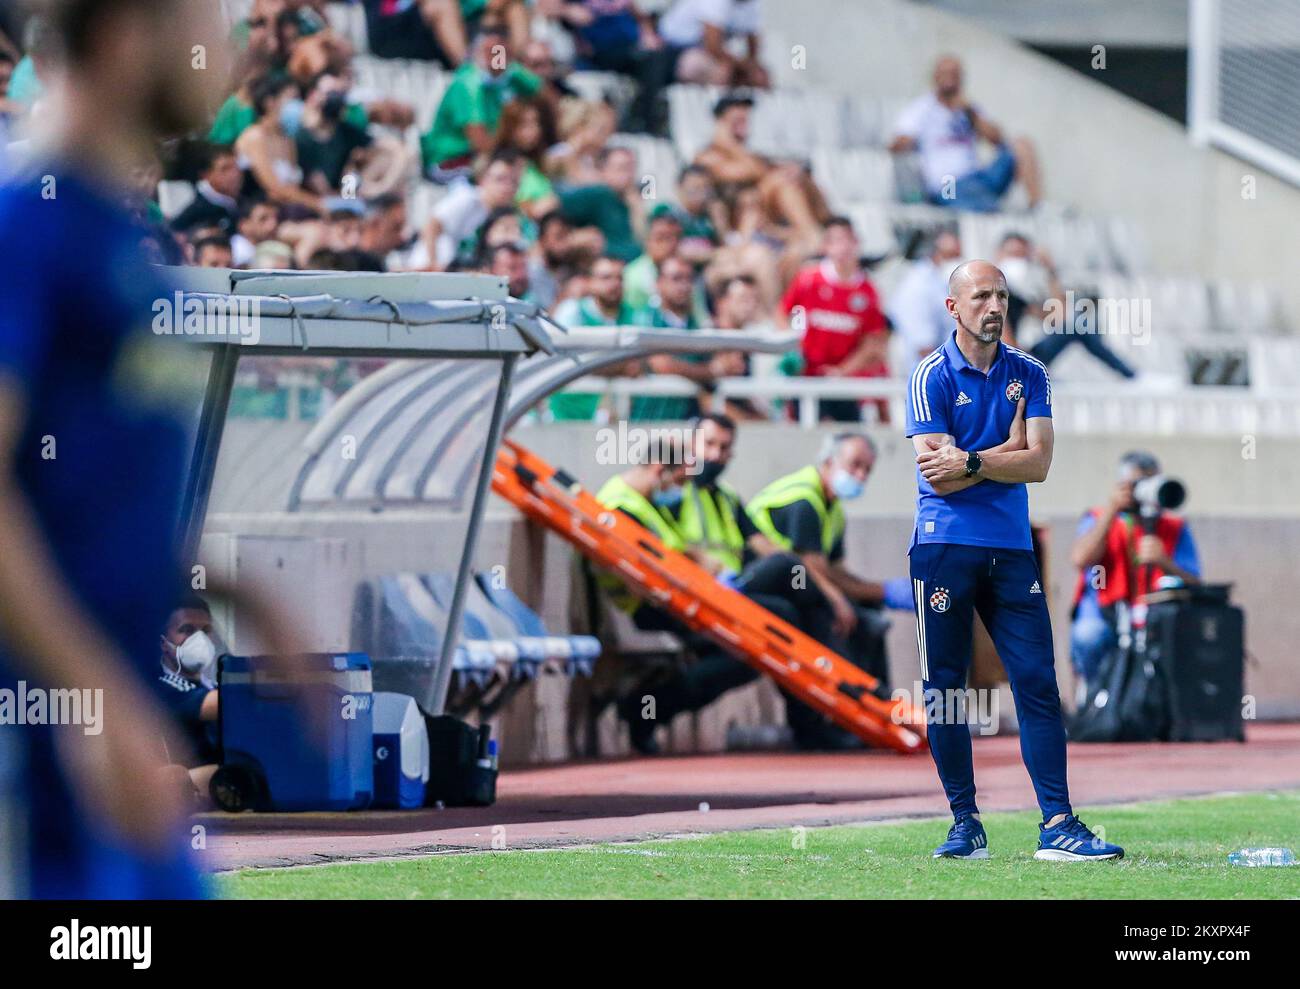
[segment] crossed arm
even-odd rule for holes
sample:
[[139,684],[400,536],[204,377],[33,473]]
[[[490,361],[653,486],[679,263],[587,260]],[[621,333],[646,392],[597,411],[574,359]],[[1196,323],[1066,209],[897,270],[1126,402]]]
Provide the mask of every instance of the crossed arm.
[[937,433],[918,434],[912,437],[917,456],[916,462],[926,480],[930,482],[936,494],[945,497],[987,479],[1007,483],[1034,483],[1046,480],[1050,467],[1054,443],[1052,420],[1046,417],[1024,418],[1024,400],[1020,399],[1008,438],[1004,443],[980,452],[982,464],[980,472],[971,478],[965,475],[967,452],[954,446],[952,435]]

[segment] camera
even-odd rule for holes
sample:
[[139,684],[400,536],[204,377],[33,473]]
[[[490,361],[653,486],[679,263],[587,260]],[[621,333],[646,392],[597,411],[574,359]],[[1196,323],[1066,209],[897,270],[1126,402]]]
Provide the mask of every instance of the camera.
[[1173,510],[1181,507],[1186,498],[1186,488],[1180,480],[1162,475],[1156,475],[1138,480],[1133,487],[1133,496],[1139,507],[1140,514],[1145,517],[1155,517],[1163,510]]

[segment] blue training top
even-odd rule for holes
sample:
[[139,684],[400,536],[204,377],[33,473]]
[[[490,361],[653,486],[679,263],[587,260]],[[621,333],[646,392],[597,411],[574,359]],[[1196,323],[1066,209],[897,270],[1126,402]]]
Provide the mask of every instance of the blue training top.
[[[955,329],[946,342],[918,364],[911,376],[906,405],[906,436],[935,433],[951,435],[958,449],[980,451],[1006,442],[1020,396],[1026,399],[1025,418],[1051,417],[1051,386],[1048,371],[1040,360],[999,342],[997,356],[986,374],[969,364],[957,346]],[[950,543],[1012,549],[1032,549],[1026,485],[985,480],[945,497],[939,496],[917,469],[918,491],[916,526],[911,543]]]

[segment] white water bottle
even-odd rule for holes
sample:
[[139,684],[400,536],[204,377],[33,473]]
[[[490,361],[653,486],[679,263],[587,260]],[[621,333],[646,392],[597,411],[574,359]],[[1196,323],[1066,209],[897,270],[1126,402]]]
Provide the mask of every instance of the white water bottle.
[[1232,865],[1251,867],[1289,866],[1297,864],[1297,858],[1290,848],[1273,847],[1269,848],[1245,848],[1230,854],[1227,858]]

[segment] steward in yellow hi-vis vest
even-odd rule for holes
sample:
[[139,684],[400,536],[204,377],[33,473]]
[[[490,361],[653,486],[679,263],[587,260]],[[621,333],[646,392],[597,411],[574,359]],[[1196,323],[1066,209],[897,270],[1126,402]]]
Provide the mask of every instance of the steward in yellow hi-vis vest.
[[[668,548],[679,551],[685,550],[685,545],[670,514],[654,502],[664,500],[660,489],[643,490],[654,476],[641,467],[628,472],[635,479],[630,483],[626,475],[615,475],[597,491],[596,498],[608,508],[624,512],[654,534]],[[618,607],[630,614],[635,614],[643,605],[642,600],[630,592],[619,578],[610,573],[600,573],[597,581]],[[647,476],[647,483],[638,483],[641,472]]]
[[681,500],[676,512],[677,526],[683,540],[718,562],[726,573],[739,574],[744,567],[747,555],[747,538],[758,531],[745,511],[741,497],[729,486],[719,482],[707,484],[689,476],[682,486]]
[[809,506],[816,515],[818,542],[822,553],[832,560],[842,555],[842,540],[845,528],[845,518],[840,501],[836,499],[828,503],[818,466],[809,465],[770,483],[751,499],[747,507],[751,517],[760,531],[775,544],[787,550],[794,550],[793,522],[786,519],[793,518],[793,513],[785,514],[778,511],[797,504]]

